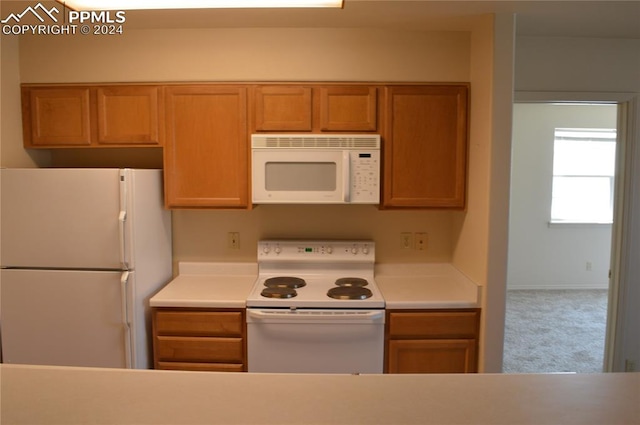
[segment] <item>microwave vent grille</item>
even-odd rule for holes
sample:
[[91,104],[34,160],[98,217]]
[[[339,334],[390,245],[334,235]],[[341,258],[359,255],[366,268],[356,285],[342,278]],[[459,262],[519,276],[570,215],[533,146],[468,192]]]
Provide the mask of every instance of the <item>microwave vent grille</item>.
[[258,134],[252,136],[252,148],[313,148],[362,149],[380,149],[380,135],[277,135],[268,135]]

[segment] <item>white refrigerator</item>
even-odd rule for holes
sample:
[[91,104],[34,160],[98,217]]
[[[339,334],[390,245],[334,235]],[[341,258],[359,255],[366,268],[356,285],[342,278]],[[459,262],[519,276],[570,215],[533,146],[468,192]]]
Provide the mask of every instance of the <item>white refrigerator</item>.
[[171,213],[163,207],[161,170],[107,169],[0,169],[0,335],[3,363],[126,368],[150,368],[151,345],[148,300],[172,278]]

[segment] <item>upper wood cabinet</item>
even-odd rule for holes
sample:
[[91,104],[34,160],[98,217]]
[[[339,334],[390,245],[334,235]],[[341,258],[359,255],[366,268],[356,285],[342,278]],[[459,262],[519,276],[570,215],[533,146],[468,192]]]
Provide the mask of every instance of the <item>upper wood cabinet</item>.
[[166,110],[164,162],[165,200],[167,206],[191,208],[204,207],[248,208],[249,190],[247,112],[247,87],[230,85],[176,85],[165,88],[165,106]]
[[255,131],[296,131],[307,132],[312,130],[312,91],[311,87],[303,86],[260,86],[254,89],[255,121]]
[[90,88],[86,87],[58,87],[54,88],[22,88],[23,127],[24,147],[86,146],[92,143],[91,118],[92,114]]
[[116,145],[159,144],[159,121],[160,115],[159,88],[147,86],[112,86],[97,88],[97,127],[98,131],[97,144]]
[[261,85],[254,88],[253,95],[253,113],[254,117],[253,130],[259,132],[374,132],[378,129],[378,87],[365,85],[295,85]]
[[160,110],[159,87],[142,85],[102,86],[59,86],[22,86],[22,102],[24,146],[28,148],[83,147],[112,146],[160,146],[159,132]]
[[377,130],[377,88],[370,86],[328,86],[317,88],[320,117],[320,131],[356,131],[371,132]]
[[384,146],[384,156],[383,207],[396,208],[410,207],[427,208],[465,208],[468,129],[468,84],[456,84],[454,85],[409,85],[387,86],[386,91]]

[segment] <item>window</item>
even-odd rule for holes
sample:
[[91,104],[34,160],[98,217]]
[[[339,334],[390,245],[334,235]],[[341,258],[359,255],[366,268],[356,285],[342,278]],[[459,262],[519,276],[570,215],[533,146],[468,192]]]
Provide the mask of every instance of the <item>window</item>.
[[551,223],[611,223],[613,216],[613,194],[615,165],[616,129],[562,128],[556,128],[554,138],[553,179],[551,217]]

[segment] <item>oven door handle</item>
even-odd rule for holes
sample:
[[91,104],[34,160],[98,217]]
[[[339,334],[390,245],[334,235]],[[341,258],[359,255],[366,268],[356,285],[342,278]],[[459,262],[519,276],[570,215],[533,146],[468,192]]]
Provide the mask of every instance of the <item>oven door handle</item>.
[[351,310],[343,311],[331,311],[327,312],[315,311],[300,311],[292,310],[282,311],[260,310],[250,309],[246,311],[250,318],[262,321],[284,321],[307,322],[311,321],[328,323],[330,322],[367,323],[378,322],[384,319],[384,310],[374,311],[355,311]]

